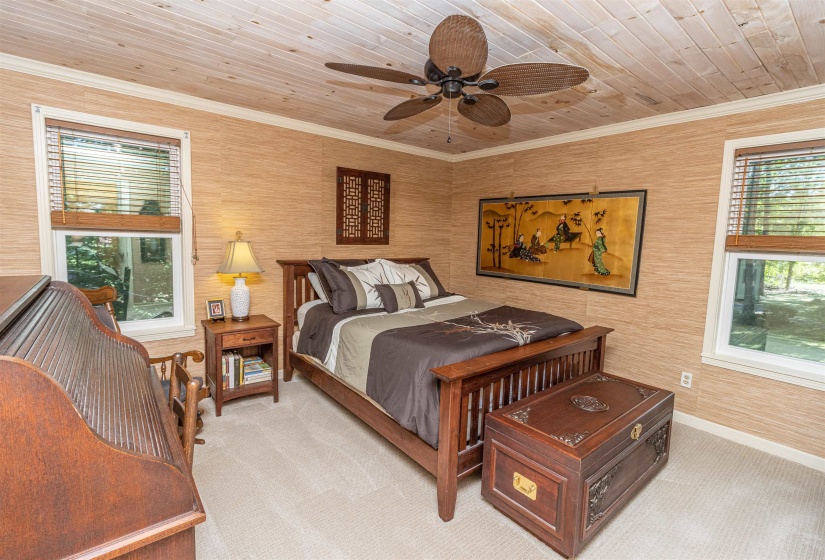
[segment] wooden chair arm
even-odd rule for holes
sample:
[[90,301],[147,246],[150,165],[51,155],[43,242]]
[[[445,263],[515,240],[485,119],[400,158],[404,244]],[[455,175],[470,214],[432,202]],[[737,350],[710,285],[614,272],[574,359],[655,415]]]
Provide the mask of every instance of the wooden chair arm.
[[96,289],[90,289],[78,288],[89,300],[92,305],[102,305],[114,302],[117,298],[117,292],[115,288],[107,285]]
[[[186,459],[191,468],[194,452],[194,446],[196,442],[198,403],[209,395],[208,387],[202,387],[199,381],[191,377],[179,360],[175,360],[173,367],[172,385],[170,389],[170,406],[173,414],[179,421],[181,428],[181,441]],[[186,385],[186,400],[181,403],[179,387],[176,392],[171,388],[178,385],[177,380]]]
[[[184,352],[178,352],[172,355],[168,356],[149,358],[150,364],[160,364],[161,380],[167,380],[167,363],[174,363],[179,360],[182,366],[186,367],[188,358],[191,357],[194,362],[198,363],[202,362],[204,358],[204,354],[197,350],[191,350]],[[170,400],[170,407],[171,405],[171,398]]]
[[196,350],[189,350],[189,351],[178,353],[172,355],[160,357],[150,358],[150,364],[155,364],[165,362],[174,361],[175,357],[179,354],[184,361],[190,357],[195,363],[199,363],[203,361],[204,357],[203,352]]

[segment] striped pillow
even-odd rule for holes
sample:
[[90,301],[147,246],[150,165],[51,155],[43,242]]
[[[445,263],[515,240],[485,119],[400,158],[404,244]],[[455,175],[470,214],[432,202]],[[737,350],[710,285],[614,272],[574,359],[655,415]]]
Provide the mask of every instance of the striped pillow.
[[381,264],[389,283],[394,284],[403,284],[412,281],[415,285],[423,300],[442,295],[447,295],[439,281],[431,275],[432,270],[427,262],[426,269],[419,264],[401,264],[379,258],[376,262]]
[[388,283],[381,264],[375,263],[370,263],[365,265],[350,267],[342,266],[337,269],[330,267],[326,268],[326,276],[332,291],[330,301],[334,312],[339,314],[347,311],[382,307],[381,299],[374,285]]
[[346,260],[335,260],[324,257],[320,260],[310,260],[306,262],[313,268],[318,277],[321,288],[321,292],[315,291],[320,295],[322,291],[327,300],[325,301],[331,301],[332,297],[332,290],[327,277],[335,274],[340,266],[357,266],[367,264],[367,260],[356,260],[352,259]]
[[380,284],[375,287],[382,301],[387,313],[394,313],[401,310],[415,308],[425,308],[420,294],[414,282],[411,281],[403,284]]

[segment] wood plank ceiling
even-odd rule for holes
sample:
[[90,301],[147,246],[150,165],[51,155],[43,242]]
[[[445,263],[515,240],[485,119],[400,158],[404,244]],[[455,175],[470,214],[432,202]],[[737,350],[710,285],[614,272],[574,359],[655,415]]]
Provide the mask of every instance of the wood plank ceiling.
[[[24,57],[448,153],[459,153],[825,83],[825,0],[150,0],[0,0],[0,51]],[[384,66],[422,75],[431,32],[449,14],[468,14],[480,20],[489,39],[489,67],[520,62],[565,62],[588,67],[591,79],[573,89],[535,98],[506,98],[514,117],[506,127],[487,128],[465,120],[446,104],[403,121],[387,122],[381,118],[392,106],[423,92],[424,88],[376,81],[335,72],[322,66],[328,61]],[[452,127],[453,144],[446,143],[448,120]]]

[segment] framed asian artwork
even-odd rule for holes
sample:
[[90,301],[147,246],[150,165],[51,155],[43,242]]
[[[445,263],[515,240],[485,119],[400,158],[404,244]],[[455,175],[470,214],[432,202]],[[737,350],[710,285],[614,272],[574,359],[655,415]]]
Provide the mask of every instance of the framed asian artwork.
[[513,198],[481,199],[479,205],[477,260],[477,274],[595,290],[636,296],[647,190],[633,190],[590,194],[586,193]]

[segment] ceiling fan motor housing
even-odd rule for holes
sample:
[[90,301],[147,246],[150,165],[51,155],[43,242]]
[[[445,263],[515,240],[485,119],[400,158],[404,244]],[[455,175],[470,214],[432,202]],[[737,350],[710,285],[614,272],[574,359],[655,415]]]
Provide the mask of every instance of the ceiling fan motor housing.
[[463,95],[463,88],[464,84],[458,80],[448,80],[442,84],[442,91],[445,97],[452,99]]

